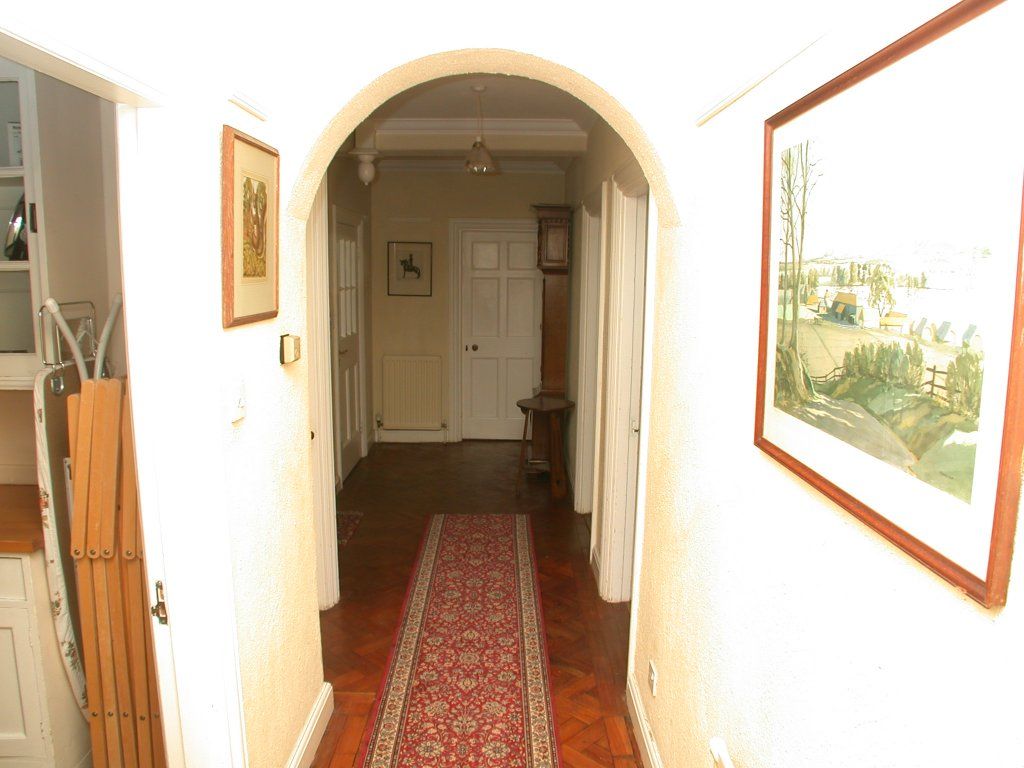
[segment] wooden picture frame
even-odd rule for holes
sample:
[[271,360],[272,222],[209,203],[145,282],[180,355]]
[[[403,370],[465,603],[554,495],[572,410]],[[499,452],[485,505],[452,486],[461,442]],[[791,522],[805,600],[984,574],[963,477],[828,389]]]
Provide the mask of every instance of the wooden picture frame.
[[222,131],[222,320],[224,329],[275,317],[278,313],[279,291],[279,153],[270,146],[225,124]]
[[1014,92],[1004,78],[1024,79],[1004,16],[1012,4],[996,0],[965,0],[768,118],[764,132],[762,271],[754,445],[986,608],[1005,604],[1020,493],[1024,430],[1024,206],[1021,182],[1024,170],[1020,123],[1002,119]]
[[428,297],[432,295],[432,242],[389,241],[387,251],[388,277],[388,296],[411,296]]

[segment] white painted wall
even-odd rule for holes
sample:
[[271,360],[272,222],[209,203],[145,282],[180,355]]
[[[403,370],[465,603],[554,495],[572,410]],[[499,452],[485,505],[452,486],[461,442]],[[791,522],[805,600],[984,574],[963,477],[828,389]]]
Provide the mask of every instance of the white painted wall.
[[[385,355],[438,355],[442,361],[444,419],[449,420],[448,376],[451,345],[449,323],[449,220],[470,218],[491,219],[535,219],[532,203],[560,203],[564,192],[565,178],[561,173],[531,174],[507,173],[491,177],[477,177],[458,172],[397,171],[384,169],[372,186],[372,333],[371,356],[374,374],[373,413],[381,413],[382,407],[381,359]],[[389,296],[387,292],[387,245],[389,241],[432,242],[432,297]],[[385,430],[381,438],[387,442],[388,434]],[[437,432],[437,441],[441,440],[444,432]]]
[[[36,75],[36,89],[42,181],[43,185],[42,219],[45,230],[49,295],[61,302],[85,300],[92,301],[96,308],[97,335],[106,321],[112,296],[120,290],[120,252],[117,240],[114,174],[111,146],[114,135],[112,116],[113,105],[91,94],[44,75]],[[115,375],[125,375],[123,325],[119,323],[112,338],[112,361]]]
[[[941,10],[943,0],[856,4],[787,0],[765,5],[737,0],[694,7],[636,4],[615,22],[565,6],[526,1],[514,15],[461,2],[445,4],[446,18],[484,15],[483,36],[438,21],[436,5],[409,9],[387,35],[350,36],[339,48],[337,30],[347,28],[346,8],[327,9],[299,0],[284,15],[237,14],[237,8],[205,8],[202,25],[177,9],[129,31],[86,6],[52,14],[44,3],[19,9],[47,34],[163,91],[170,111],[140,119],[143,177],[153,196],[138,203],[153,233],[163,233],[168,207],[188,212],[187,242],[154,236],[152,247],[126,258],[130,351],[147,433],[139,446],[151,474],[142,495],[165,516],[169,589],[188,581],[182,571],[204,562],[211,583],[227,561],[234,593],[194,589],[179,598],[174,630],[191,652],[176,656],[188,753],[205,755],[224,744],[224,684],[199,659],[228,646],[239,652],[249,764],[278,767],[289,753],[322,680],[315,598],[312,528],[307,514],[308,440],[304,361],[282,369],[276,362],[277,335],[304,330],[303,216],[338,143],[402,81],[461,70],[471,53],[386,74],[418,56],[476,46],[526,51],[574,69],[551,76],[574,93],[600,98],[603,117],[632,145],[651,182],[661,216],[648,503],[635,670],[643,682],[650,658],[660,667],[659,696],[641,695],[666,766],[707,766],[709,737],[724,735],[738,767],[1021,765],[1024,759],[1021,705],[1024,582],[1014,577],[1006,610],[985,612],[771,463],[751,446],[760,241],[762,120],[780,107]],[[284,198],[281,315],[275,320],[225,332],[219,324],[219,130],[225,119],[280,149]],[[829,28],[833,34],[702,129],[694,124],[706,107],[777,65]],[[238,378],[246,381],[250,416],[235,428],[224,417],[223,399]],[[541,76],[536,60],[489,53],[491,70]],[[271,119],[262,124],[227,106],[226,97],[238,89],[260,103]],[[184,339],[191,341],[187,375],[171,376],[163,353]],[[226,39],[246,40],[246,50],[274,50],[273,57],[223,55]],[[726,280],[733,300],[724,312],[717,287]],[[336,145],[316,144],[322,132],[337,128]],[[220,608],[235,599],[233,627]]]
[[[891,28],[830,37],[701,129],[688,121],[680,127],[674,185],[679,194],[684,227],[659,240],[650,466],[634,672],[665,766],[711,766],[706,745],[713,735],[725,737],[736,765],[769,768],[1024,765],[1024,734],[1018,725],[1024,662],[1017,650],[1024,639],[1024,578],[1018,561],[1005,610],[986,611],[790,475],[752,446],[759,291],[760,216],[764,119],[898,35]],[[651,696],[646,683],[649,659],[660,672],[658,697]]]

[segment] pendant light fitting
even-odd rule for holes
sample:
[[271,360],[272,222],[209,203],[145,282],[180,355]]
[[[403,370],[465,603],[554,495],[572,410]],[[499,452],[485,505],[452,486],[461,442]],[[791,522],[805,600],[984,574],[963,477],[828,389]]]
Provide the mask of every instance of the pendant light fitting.
[[486,146],[483,136],[482,95],[486,90],[486,85],[472,85],[471,90],[476,94],[477,100],[478,124],[478,130],[476,138],[466,158],[465,167],[467,172],[477,175],[492,175],[500,172],[496,162]]

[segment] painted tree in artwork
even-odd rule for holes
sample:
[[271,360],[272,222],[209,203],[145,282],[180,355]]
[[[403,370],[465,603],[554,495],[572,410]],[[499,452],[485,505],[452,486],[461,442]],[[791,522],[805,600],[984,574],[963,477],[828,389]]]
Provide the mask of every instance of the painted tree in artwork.
[[869,280],[869,289],[868,304],[877,310],[880,317],[884,317],[891,310],[895,303],[893,294],[894,282],[893,271],[888,265],[884,264],[876,264],[872,270]]
[[793,233],[794,221],[793,206],[795,198],[795,182],[792,167],[793,160],[789,149],[782,154],[781,195],[780,205],[781,239],[783,258],[780,280],[781,297],[779,309],[781,324],[778,337],[780,346],[787,337],[787,323],[789,296],[793,283],[793,275],[791,255],[793,248]]
[[776,398],[793,402],[804,402],[812,396],[799,351],[799,316],[800,302],[799,287],[803,281],[804,248],[810,197],[818,176],[816,162],[811,159],[811,141],[805,141],[784,151],[781,156],[781,197],[780,206],[781,230],[785,273],[791,278],[788,282],[793,286],[791,295],[784,294],[789,304],[789,311],[783,310],[783,317],[789,316],[788,329],[784,321],[778,340],[776,356]]

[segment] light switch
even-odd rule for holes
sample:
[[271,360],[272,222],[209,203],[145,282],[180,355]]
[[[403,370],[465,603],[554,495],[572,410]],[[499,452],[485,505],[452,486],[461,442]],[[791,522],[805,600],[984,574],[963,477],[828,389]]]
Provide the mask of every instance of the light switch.
[[301,341],[300,337],[289,334],[285,334],[280,336],[280,363],[283,365],[297,361],[301,356]]
[[233,387],[229,403],[230,420],[234,425],[246,417],[246,402],[244,381],[240,380]]

